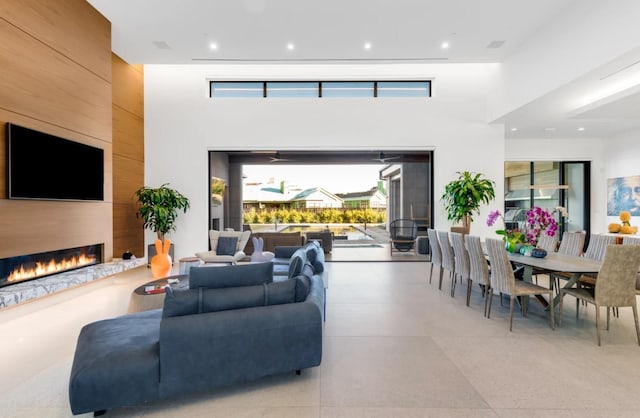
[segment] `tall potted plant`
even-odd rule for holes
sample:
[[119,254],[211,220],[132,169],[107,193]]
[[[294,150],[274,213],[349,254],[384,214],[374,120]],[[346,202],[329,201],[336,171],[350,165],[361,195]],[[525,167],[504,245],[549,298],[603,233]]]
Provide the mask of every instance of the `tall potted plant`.
[[[174,189],[168,187],[168,182],[157,188],[152,188],[145,186],[139,189],[135,192],[139,205],[137,213],[143,220],[143,227],[157,233],[157,239],[164,243],[166,234],[176,229],[175,223],[180,210],[184,213],[190,208],[190,203],[189,199]],[[155,245],[149,245],[149,260],[155,251]],[[172,250],[169,254],[173,257]]]
[[468,233],[473,218],[473,214],[479,214],[481,204],[488,204],[491,200],[495,198],[495,182],[486,178],[481,174],[466,171],[462,172],[457,172],[458,178],[448,183],[445,187],[444,192],[441,198],[444,204],[447,215],[447,219],[457,223],[461,223],[464,230]]

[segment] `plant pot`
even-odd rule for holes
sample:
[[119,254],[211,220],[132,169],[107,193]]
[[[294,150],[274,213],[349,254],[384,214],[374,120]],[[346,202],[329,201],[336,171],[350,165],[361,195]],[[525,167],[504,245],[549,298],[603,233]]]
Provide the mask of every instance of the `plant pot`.
[[156,254],[151,257],[150,265],[151,265],[152,276],[157,279],[167,277],[171,274],[172,268],[172,257],[168,254],[172,248],[171,240],[159,241],[161,240],[156,240],[155,247]]
[[[155,249],[155,244],[149,244],[148,247],[147,266],[150,267],[152,258],[157,254],[156,247]],[[170,246],[169,255],[173,261],[174,258],[175,260],[174,253],[174,246],[173,242]]]

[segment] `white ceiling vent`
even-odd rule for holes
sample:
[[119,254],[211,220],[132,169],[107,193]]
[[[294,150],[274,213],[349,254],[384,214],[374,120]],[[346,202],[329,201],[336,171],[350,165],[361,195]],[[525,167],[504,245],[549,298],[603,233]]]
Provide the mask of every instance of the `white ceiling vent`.
[[157,47],[158,49],[167,50],[171,49],[166,41],[152,41],[152,42],[156,48]]
[[492,49],[496,49],[502,47],[502,45],[506,42],[503,40],[494,40],[487,45],[487,48]]

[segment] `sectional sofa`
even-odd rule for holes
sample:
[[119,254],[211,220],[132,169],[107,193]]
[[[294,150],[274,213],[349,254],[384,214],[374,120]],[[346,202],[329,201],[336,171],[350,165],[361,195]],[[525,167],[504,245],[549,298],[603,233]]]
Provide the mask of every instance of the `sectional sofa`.
[[109,409],[145,403],[193,392],[210,390],[217,387],[258,379],[265,376],[302,370],[320,365],[322,355],[322,321],[325,294],[322,278],[306,268],[294,277],[273,281],[273,263],[254,263],[243,265],[216,267],[191,267],[189,289],[167,291],[163,308],[90,323],[82,328],[78,338],[69,383],[69,397],[72,414],[79,414],[93,411],[96,416]]

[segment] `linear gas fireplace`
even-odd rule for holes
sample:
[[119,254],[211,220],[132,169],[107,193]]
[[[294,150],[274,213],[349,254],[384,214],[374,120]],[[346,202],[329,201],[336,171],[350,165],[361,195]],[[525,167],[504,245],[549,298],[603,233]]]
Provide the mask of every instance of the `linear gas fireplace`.
[[0,259],[0,287],[11,285],[22,282],[36,279],[96,264],[102,263],[103,253],[103,244],[95,244],[86,246],[27,255],[17,256],[8,258]]

